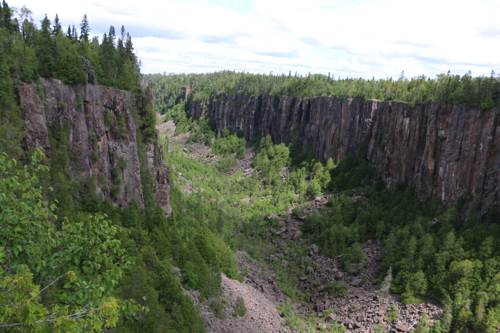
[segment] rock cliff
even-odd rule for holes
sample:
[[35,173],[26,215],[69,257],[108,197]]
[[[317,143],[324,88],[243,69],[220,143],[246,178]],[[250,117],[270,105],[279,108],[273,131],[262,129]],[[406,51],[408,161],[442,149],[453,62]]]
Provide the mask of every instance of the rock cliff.
[[220,96],[207,105],[195,101],[190,103],[191,116],[196,119],[206,114],[215,119],[219,132],[227,126],[233,131],[242,130],[248,140],[254,135],[263,136],[269,134],[275,143],[289,143],[295,138],[303,142],[303,149],[311,149],[317,159],[325,160],[332,156],[335,160],[341,159],[348,153],[357,154],[362,142],[368,143],[367,160],[378,168],[379,174],[389,187],[400,181],[411,183],[421,198],[427,195],[440,198],[445,205],[450,205],[467,191],[479,195],[483,204],[483,212],[500,203],[500,109],[483,110],[450,103],[436,102],[413,107],[406,103],[369,100],[322,97],[311,99],[300,99],[288,97],[277,98],[269,95],[247,96]]
[[[132,93],[102,86],[84,85],[65,85],[61,81],[52,79],[40,79],[39,83],[19,86],[17,91],[19,104],[21,107],[26,125],[25,148],[43,147],[47,157],[51,155],[50,135],[53,128],[69,128],[69,136],[67,144],[69,162],[65,169],[70,171],[72,180],[87,179],[95,175],[98,195],[103,199],[107,196],[115,206],[126,206],[134,197],[144,208],[143,181],[141,174],[141,155],[143,162],[143,169],[147,168],[153,177],[153,198],[163,209],[168,216],[171,212],[168,177],[169,169],[163,158],[161,149],[153,144],[145,145],[145,151],[139,151],[138,136],[139,127],[134,111],[138,107]],[[154,103],[153,97],[149,96],[150,101]]]

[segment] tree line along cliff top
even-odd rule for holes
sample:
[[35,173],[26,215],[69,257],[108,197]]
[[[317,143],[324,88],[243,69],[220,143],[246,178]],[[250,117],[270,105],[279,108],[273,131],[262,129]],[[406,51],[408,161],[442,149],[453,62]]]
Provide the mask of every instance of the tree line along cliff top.
[[160,109],[163,102],[168,103],[169,97],[175,97],[170,103],[174,103],[175,98],[185,96],[185,87],[189,87],[192,99],[207,102],[214,99],[220,95],[240,94],[250,96],[261,94],[268,94],[278,97],[313,98],[323,96],[332,96],[342,98],[375,99],[385,101],[398,101],[416,105],[437,101],[451,102],[486,109],[494,107],[500,107],[500,78],[492,71],[490,76],[473,77],[470,71],[462,75],[440,74],[434,79],[423,75],[409,79],[404,77],[404,73],[397,79],[389,78],[385,79],[341,78],[334,75],[310,74],[302,77],[296,74],[268,75],[229,71],[223,71],[207,74],[153,74],[144,76],[155,88],[160,98],[159,105]]
[[6,76],[2,75],[2,84],[11,77],[17,85],[24,82],[28,83],[41,77],[59,79],[68,84],[81,83],[88,83],[104,85],[124,90],[134,90],[140,81],[140,71],[137,57],[134,52],[132,39],[123,26],[117,32],[112,25],[108,32],[104,34],[100,42],[97,37],[90,38],[91,28],[86,14],[84,16],[78,30],[74,25],[69,25],[65,31],[57,14],[52,22],[46,15],[38,28],[32,17],[32,12],[24,6],[18,10],[14,10],[4,1],[0,9],[0,67]]

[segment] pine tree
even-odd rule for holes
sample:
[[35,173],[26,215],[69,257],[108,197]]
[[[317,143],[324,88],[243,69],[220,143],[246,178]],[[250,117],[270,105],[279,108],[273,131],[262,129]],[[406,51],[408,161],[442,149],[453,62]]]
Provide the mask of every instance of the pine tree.
[[8,30],[6,31],[13,32],[12,17],[12,11],[9,7],[5,0],[3,0],[2,11],[2,26]]
[[57,50],[55,46],[51,36],[52,32],[50,28],[51,23],[46,14],[42,21],[42,25],[39,37],[38,46],[36,50],[39,65],[38,69],[40,76],[45,77],[53,77],[56,67],[57,55]]
[[63,31],[59,20],[58,14],[56,14],[54,21],[54,23],[52,33],[53,36],[57,36],[59,32]]
[[99,63],[101,71],[101,76],[99,79],[100,84],[108,86],[114,86],[115,76],[117,73],[117,69],[114,62],[115,54],[116,51],[110,39],[107,34],[104,34],[102,42],[99,49]]
[[109,32],[108,34],[108,38],[109,40],[113,46],[114,48],[116,45],[116,35],[114,26],[110,26]]
[[72,34],[71,38],[73,42],[74,42],[78,41],[78,34],[76,29],[74,25],[72,27]]
[[127,38],[125,46],[125,50],[128,57],[132,63],[133,64],[135,65],[137,61],[135,55],[133,51],[134,51],[132,40],[132,39],[128,32],[127,34]]
[[81,29],[80,34],[80,41],[84,41],[88,43],[89,41],[89,35],[90,29],[87,17],[87,15],[85,14],[81,24],[80,25]]

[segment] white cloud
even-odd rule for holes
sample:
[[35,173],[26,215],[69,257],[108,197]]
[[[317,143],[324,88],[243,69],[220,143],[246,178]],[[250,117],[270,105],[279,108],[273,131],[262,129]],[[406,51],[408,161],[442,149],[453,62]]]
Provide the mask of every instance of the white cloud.
[[[160,2],[149,0],[139,2],[130,0],[113,1],[81,0],[77,8],[67,1],[54,0],[49,3],[36,0],[27,0],[26,5],[34,11],[36,20],[40,20],[46,11],[51,19],[58,13],[63,25],[74,24],[78,26],[84,13],[88,15],[93,33],[101,35],[113,24],[118,30],[123,24],[133,37],[135,48],[143,62],[143,72],[205,72],[226,69],[261,73],[297,71],[302,74],[309,72],[332,73],[336,75],[362,77],[397,77],[403,69],[408,77],[424,74],[430,77],[449,70],[461,75],[470,69],[475,75],[488,75],[493,68],[500,73],[500,59],[497,55],[500,41],[500,4],[494,1],[464,2],[437,0],[423,0],[416,2],[393,0],[337,1],[327,0],[257,0],[253,1],[205,0],[169,0]],[[10,6],[22,6],[10,2]]]

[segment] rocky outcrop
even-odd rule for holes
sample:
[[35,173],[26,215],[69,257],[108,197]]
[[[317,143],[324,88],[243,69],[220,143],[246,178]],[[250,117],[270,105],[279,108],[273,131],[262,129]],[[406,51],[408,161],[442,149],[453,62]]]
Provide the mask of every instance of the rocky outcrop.
[[482,199],[484,210],[500,203],[500,109],[483,110],[450,103],[436,102],[413,107],[406,103],[369,100],[322,97],[311,99],[300,99],[288,97],[278,98],[268,95],[249,96],[232,95],[218,97],[208,105],[191,101],[191,116],[197,119],[205,114],[215,119],[218,131],[228,127],[233,131],[241,130],[248,140],[254,135],[261,136],[270,135],[275,143],[290,143],[295,138],[303,143],[303,149],[310,149],[318,159],[325,160],[331,157],[338,161],[349,153],[356,154],[363,143],[367,144],[366,157],[371,164],[378,167],[380,176],[391,187],[398,181],[410,182],[421,197],[427,195],[440,198],[445,205],[451,204],[467,191],[479,195]]
[[[294,248],[307,255],[307,259],[302,258],[296,261],[288,262],[285,258],[293,258],[287,247],[291,240],[303,224],[303,218],[293,218],[291,208],[285,214],[267,216],[280,221],[262,237],[275,246],[277,252],[262,258],[269,263],[268,269],[275,267],[283,266],[287,269],[295,265],[299,266],[304,273],[298,277],[297,287],[306,296],[308,302],[296,307],[300,313],[315,312],[318,319],[317,326],[328,330],[334,325],[344,327],[347,332],[374,332],[377,327],[383,326],[383,332],[406,332],[421,320],[424,311],[432,324],[443,316],[443,307],[437,302],[429,300],[418,305],[406,305],[400,302],[400,295],[384,295],[380,289],[380,285],[374,282],[381,273],[379,269],[383,257],[382,242],[378,240],[370,240],[360,245],[366,255],[364,267],[361,271],[352,265],[348,272],[341,269],[342,255],[334,258],[323,255],[317,245],[308,243],[306,239],[300,238],[295,239]],[[255,281],[253,284],[254,288],[263,288],[266,295],[277,295],[272,289],[275,277],[274,272],[263,272],[254,268],[261,266],[256,261],[250,262],[239,252],[236,257],[239,262],[240,271],[245,266],[249,273],[245,282]],[[315,211],[322,211],[330,195],[326,195],[307,202],[308,208],[302,209],[301,214],[308,215]],[[336,286],[345,285],[345,295],[335,295],[332,285]],[[270,276],[264,280],[263,276]],[[354,191],[349,194],[354,195]]]
[[95,177],[98,193],[103,200],[107,196],[114,205],[124,207],[134,198],[144,207],[144,198],[142,185],[140,155],[144,154],[143,160],[152,175],[153,198],[164,210],[168,216],[171,212],[168,177],[169,169],[163,158],[161,149],[152,144],[145,145],[145,151],[139,152],[137,140],[138,126],[132,110],[137,109],[132,93],[102,86],[84,85],[65,85],[61,81],[52,79],[40,79],[39,83],[19,86],[17,91],[19,104],[21,107],[26,124],[26,133],[24,144],[26,149],[42,147],[47,156],[51,156],[51,146],[49,137],[55,129],[68,129],[68,137],[61,140],[67,140],[68,164],[65,169],[74,181]]

